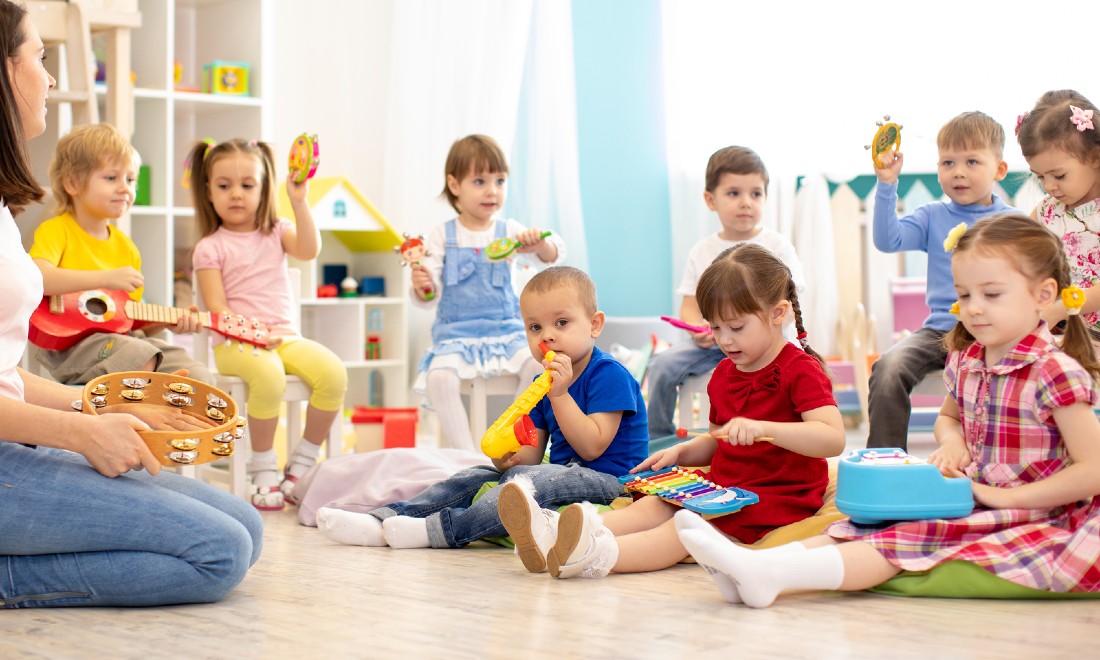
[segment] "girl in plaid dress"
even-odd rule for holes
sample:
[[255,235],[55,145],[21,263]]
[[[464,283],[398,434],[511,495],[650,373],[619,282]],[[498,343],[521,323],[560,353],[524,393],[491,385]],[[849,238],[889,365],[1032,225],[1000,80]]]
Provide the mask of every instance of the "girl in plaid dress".
[[887,526],[862,526],[846,521],[833,524],[823,536],[769,550],[753,551],[734,545],[693,514],[681,511],[676,518],[681,540],[730,601],[765,608],[781,593],[797,590],[862,590],[885,582],[902,571],[925,571],[951,560],[968,561],[1001,578],[1026,587],[1054,592],[1100,592],[1100,424],[1091,410],[1096,401],[1093,379],[1100,371],[1085,327],[1077,313],[1070,314],[1060,350],[1040,315],[1056,300],[1076,313],[1085,298],[1072,281],[1058,237],[1028,217],[1002,214],[978,221],[959,240],[952,259],[960,322],[945,340],[951,352],[944,373],[949,392],[934,429],[939,448],[929,458],[946,476],[971,478],[976,507],[970,515],[958,519],[909,521]]

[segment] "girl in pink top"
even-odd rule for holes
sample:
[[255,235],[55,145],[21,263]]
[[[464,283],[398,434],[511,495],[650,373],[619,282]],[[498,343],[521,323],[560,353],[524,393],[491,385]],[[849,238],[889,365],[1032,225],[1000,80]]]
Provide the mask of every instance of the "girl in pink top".
[[[248,387],[247,409],[252,452],[248,465],[252,504],[262,510],[280,510],[291,500],[294,483],[315,463],[321,445],[343,403],[347,385],[346,369],[337,355],[319,343],[302,337],[291,321],[291,296],[286,255],[302,260],[313,260],[320,250],[320,236],[306,200],[308,181],[299,183],[289,176],[286,184],[296,223],[275,216],[274,163],[269,144],[236,139],[218,144],[198,143],[189,154],[194,164],[190,181],[194,206],[202,237],[193,252],[193,266],[204,303],[212,313],[228,312],[254,318],[267,325],[274,340],[266,350],[243,350],[227,341],[214,347],[214,361],[220,373],[242,377]],[[281,476],[273,446],[287,373],[301,377],[312,388],[304,431],[289,457]]]

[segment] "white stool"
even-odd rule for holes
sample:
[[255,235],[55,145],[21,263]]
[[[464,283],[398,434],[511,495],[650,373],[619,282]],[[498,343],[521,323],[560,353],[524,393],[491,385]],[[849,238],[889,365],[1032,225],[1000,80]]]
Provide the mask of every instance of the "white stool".
[[489,425],[487,417],[487,396],[504,395],[514,397],[519,385],[518,375],[512,374],[507,374],[487,379],[482,377],[460,381],[460,394],[469,396],[469,414],[471,433],[475,446],[479,446],[480,441]]
[[[311,389],[300,377],[287,374],[283,400],[286,404],[286,455],[289,460],[293,444],[302,435],[302,404],[310,399]],[[196,335],[194,346],[194,358],[210,367],[216,379],[216,386],[226,392],[238,405],[240,416],[246,416],[248,391],[246,383],[239,377],[216,373],[210,357],[210,330],[205,330]],[[228,484],[230,492],[247,500],[249,496],[246,476],[246,464],[251,451],[250,436],[247,432],[236,444],[235,452],[229,459]],[[342,422],[344,413],[341,409],[337,414],[325,443],[325,455],[329,458],[340,455],[343,450]],[[299,319],[300,270],[289,268],[291,287],[292,318]],[[208,480],[213,476],[220,476],[217,471],[206,469],[200,475]],[[195,304],[202,308],[201,296],[197,284],[194,288]]]
[[[713,371],[704,374],[689,376],[679,388],[678,393],[679,427],[687,429],[700,428],[709,428],[709,416],[710,404],[707,389]],[[698,405],[698,417],[694,412]]]

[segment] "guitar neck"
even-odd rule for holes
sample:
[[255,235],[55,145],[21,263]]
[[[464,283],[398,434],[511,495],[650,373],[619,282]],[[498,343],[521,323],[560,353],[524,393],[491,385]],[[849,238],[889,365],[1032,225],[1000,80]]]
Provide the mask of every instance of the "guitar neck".
[[[157,323],[175,326],[184,315],[196,314],[189,309],[130,301],[125,304],[125,313],[128,318],[145,323]],[[197,312],[201,325],[207,328],[211,327],[211,316],[209,311]]]

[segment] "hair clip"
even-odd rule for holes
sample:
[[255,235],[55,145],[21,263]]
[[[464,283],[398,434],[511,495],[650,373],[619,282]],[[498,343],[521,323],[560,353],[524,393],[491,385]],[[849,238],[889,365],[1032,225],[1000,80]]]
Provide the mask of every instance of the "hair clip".
[[1085,301],[1085,293],[1080,287],[1071,284],[1060,292],[1062,302],[1069,316],[1076,316],[1080,313]]
[[1092,109],[1082,109],[1071,104],[1070,107],[1072,114],[1070,119],[1080,133],[1086,130],[1093,130],[1094,126],[1092,119],[1094,114]]
[[959,302],[960,301],[956,300],[949,309],[949,313],[958,316],[961,312]]
[[960,223],[950,230],[943,243],[944,251],[949,252],[953,251],[956,247],[959,241],[968,228],[965,222]]
[[1024,113],[1017,116],[1014,132],[1018,135],[1022,124],[1026,119],[1030,111],[1025,111]]

